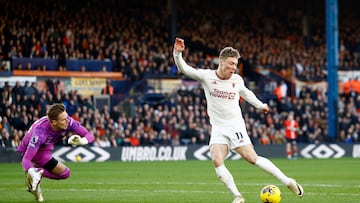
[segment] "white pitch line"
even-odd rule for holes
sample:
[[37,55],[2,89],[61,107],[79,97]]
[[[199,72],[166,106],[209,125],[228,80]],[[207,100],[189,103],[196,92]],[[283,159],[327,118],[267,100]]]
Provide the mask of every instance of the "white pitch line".
[[[225,194],[229,192],[225,191],[221,191],[215,190],[216,191],[204,190],[139,190],[119,189],[102,189],[72,188],[53,188],[51,189],[43,188],[43,191],[56,191],[54,192],[60,191],[81,192],[113,192],[118,193],[116,192],[131,193],[137,193],[146,191],[150,191],[153,193],[202,193],[207,194],[212,193]],[[334,193],[331,195],[336,196],[345,196],[360,197],[360,193]],[[310,192],[306,192],[305,190],[305,195],[308,196],[326,196],[329,194]],[[243,192],[241,193],[248,194],[258,194],[258,192]],[[0,188],[0,191],[4,191],[9,190],[4,188]],[[293,194],[290,192],[284,192],[287,194]],[[16,189],[18,190],[25,191],[25,189]]]
[[[132,183],[126,182],[117,182],[113,184],[138,185],[207,185],[211,184],[216,185],[223,185],[223,183],[221,183],[220,181],[215,183],[203,182],[130,182]],[[325,187],[342,188],[346,187],[351,188],[360,188],[360,185],[356,185],[354,186],[350,185],[332,184],[306,184],[301,183],[302,186],[317,187]],[[237,183],[237,184],[239,187],[244,186],[262,186],[271,183]],[[111,184],[113,183],[105,182],[98,182],[94,184],[101,185]]]
[[[153,182],[151,181],[147,182],[141,181],[143,182],[124,182],[118,181],[116,182],[99,182],[93,183],[91,184],[102,185],[210,185],[208,184],[217,185],[224,185],[220,181],[212,183],[208,182],[158,182]],[[343,188],[360,188],[360,185],[356,185],[328,184],[310,184],[302,183],[300,184],[304,187],[308,186],[309,187],[318,187]],[[240,187],[245,186],[262,186],[268,184],[274,184],[269,182],[270,183],[238,183],[236,184]],[[4,183],[0,183],[0,185],[6,186],[7,185],[12,185],[10,184]],[[281,185],[280,182],[279,185]]]

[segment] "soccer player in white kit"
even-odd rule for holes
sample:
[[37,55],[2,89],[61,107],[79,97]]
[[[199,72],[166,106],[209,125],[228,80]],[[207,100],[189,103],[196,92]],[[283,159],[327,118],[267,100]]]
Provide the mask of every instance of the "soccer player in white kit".
[[215,169],[216,174],[225,185],[234,197],[233,203],[244,203],[245,199],[237,188],[232,175],[224,164],[225,157],[228,155],[230,149],[235,151],[244,159],[250,163],[259,167],[263,170],[277,178],[293,192],[298,196],[302,197],[304,193],[303,188],[293,179],[288,177],[276,166],[268,159],[257,155],[252,144],[247,132],[239,103],[240,96],[255,107],[261,110],[266,114],[269,110],[268,105],[260,101],[251,90],[246,87],[241,76],[235,73],[240,55],[236,49],[229,47],[222,49],[219,55],[219,64],[217,70],[205,69],[196,69],[188,65],[181,56],[185,48],[184,40],[176,37],[174,45],[173,56],[178,69],[186,76],[200,82],[204,90],[207,101],[207,110],[212,127],[210,141],[210,152]]

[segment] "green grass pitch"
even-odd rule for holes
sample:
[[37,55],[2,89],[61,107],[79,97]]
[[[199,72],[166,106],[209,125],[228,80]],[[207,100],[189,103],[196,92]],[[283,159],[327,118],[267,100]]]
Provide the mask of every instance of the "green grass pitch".
[[[71,177],[66,180],[50,180],[43,177],[42,185],[45,202],[58,203],[70,202],[75,203],[99,203],[103,202],[130,203],[206,203],[210,202],[217,203],[232,202],[232,196],[218,179],[215,174],[211,161],[193,161],[163,162],[129,162],[77,163],[66,163],[71,169]],[[356,203],[360,202],[360,159],[342,158],[340,159],[300,159],[296,160],[278,159],[270,159],[288,175],[297,179],[305,189],[305,196],[300,199],[293,194],[275,178],[263,172],[258,168],[253,166],[242,160],[232,161],[227,159],[226,164],[232,173],[239,189],[245,197],[247,203],[260,203],[259,194],[262,187],[268,184],[276,184],[282,192],[282,203]],[[35,202],[33,196],[25,190],[24,177],[20,163],[3,164],[0,167],[0,202]]]

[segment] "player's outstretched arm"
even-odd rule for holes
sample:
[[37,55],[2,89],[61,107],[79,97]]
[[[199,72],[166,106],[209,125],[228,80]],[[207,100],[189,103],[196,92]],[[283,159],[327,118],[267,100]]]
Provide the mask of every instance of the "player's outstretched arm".
[[78,140],[75,137],[79,136],[81,140],[84,140],[80,143],[74,144],[77,145],[84,145],[85,141],[86,143],[87,144],[92,143],[94,140],[95,139],[93,134],[88,131],[85,127],[80,124],[80,122],[75,120],[70,117],[70,130],[74,135],[78,135],[73,138],[71,138],[72,136],[68,139],[68,144],[70,142],[70,138],[73,139]]
[[268,113],[270,110],[269,106],[267,105],[269,104],[264,104],[264,107],[261,109],[263,113]]
[[245,86],[242,87],[240,94],[245,100],[256,108],[260,110],[265,113],[268,113],[269,111],[269,106],[265,103],[264,103],[258,99],[254,93],[255,92],[253,92]]
[[186,76],[195,80],[200,80],[200,76],[201,76],[197,69],[194,68],[187,64],[182,57],[182,52],[183,52],[185,48],[185,44],[183,39],[179,38],[176,38],[175,40],[173,52],[173,55],[175,63],[179,71],[186,75]]
[[176,38],[175,40],[174,47],[174,51],[178,53],[179,53],[183,52],[185,48],[185,44],[183,39],[180,38]]

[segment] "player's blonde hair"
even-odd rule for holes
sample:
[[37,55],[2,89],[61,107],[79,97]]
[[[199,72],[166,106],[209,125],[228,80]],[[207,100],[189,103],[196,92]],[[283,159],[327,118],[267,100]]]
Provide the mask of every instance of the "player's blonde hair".
[[221,59],[225,59],[229,57],[234,57],[238,59],[241,57],[240,53],[235,48],[231,47],[227,47],[223,48],[220,52],[219,57]]

